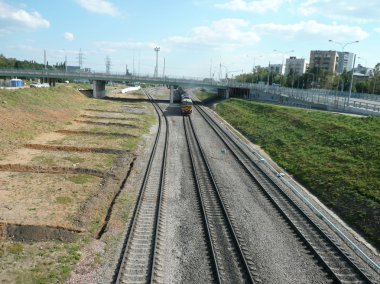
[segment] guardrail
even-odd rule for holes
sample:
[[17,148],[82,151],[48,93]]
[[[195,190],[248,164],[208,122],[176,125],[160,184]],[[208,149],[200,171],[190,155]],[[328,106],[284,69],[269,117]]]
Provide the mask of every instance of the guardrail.
[[359,95],[351,96],[349,101],[348,98],[348,92],[338,92],[320,89],[296,89],[256,84],[252,86],[252,90],[270,94],[272,94],[301,101],[312,104],[325,105],[328,109],[333,110],[351,112],[356,113],[380,115],[380,96],[378,95],[360,97]]
[[237,83],[233,81],[217,81],[213,80],[211,81],[207,79],[178,77],[157,77],[146,75],[143,76],[139,75],[114,74],[93,72],[68,72],[57,70],[43,70],[9,69],[0,69],[0,76],[16,77],[37,78],[83,79],[88,80],[118,81],[140,82],[145,83],[156,84],[179,85],[188,85],[204,87],[219,88],[249,88],[250,84],[244,83]]

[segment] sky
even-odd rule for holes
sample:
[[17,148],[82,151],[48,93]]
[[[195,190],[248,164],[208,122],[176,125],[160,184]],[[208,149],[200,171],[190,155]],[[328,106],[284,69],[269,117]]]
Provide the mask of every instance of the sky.
[[[40,63],[44,63],[44,50],[49,64],[61,63],[67,59],[67,65],[79,66],[79,54],[81,49],[83,66],[97,72],[105,72],[107,57],[110,62],[110,72],[115,73],[124,73],[127,67],[131,73],[145,75],[153,75],[156,62],[155,47],[160,47],[158,54],[158,74],[179,77],[211,77],[217,79],[226,75],[230,77],[242,73],[252,72],[252,68],[257,65],[280,64],[291,55],[309,60],[311,50],[327,50],[348,51],[357,54],[357,63],[371,68],[380,62],[380,0],[354,0],[254,0],[119,0],[0,0],[0,54],[22,60],[33,60]],[[345,44],[356,41],[359,43]]]

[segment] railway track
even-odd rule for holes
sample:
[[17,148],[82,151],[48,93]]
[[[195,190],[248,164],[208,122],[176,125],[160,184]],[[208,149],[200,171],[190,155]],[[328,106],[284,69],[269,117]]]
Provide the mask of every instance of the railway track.
[[269,177],[258,165],[259,161],[252,159],[237,139],[227,132],[217,123],[211,117],[202,107],[195,105],[196,109],[220,138],[236,159],[247,173],[258,186],[266,197],[295,231],[302,241],[318,260],[328,273],[333,280],[338,283],[373,283],[366,273],[363,268],[356,264],[352,258],[346,250],[336,244],[332,236],[320,228],[316,222],[312,220],[312,216],[304,212],[297,204],[293,198],[284,191],[279,184]]
[[209,248],[212,261],[211,261],[214,271],[214,280],[218,283],[254,283],[249,264],[250,260],[247,261],[246,257],[243,252],[242,244],[239,240],[222,199],[219,193],[219,190],[195,132],[190,117],[183,116],[186,139],[196,184],[197,191],[202,210],[203,220]]
[[116,283],[149,283],[157,280],[160,276],[160,261],[159,257],[160,235],[160,226],[164,217],[162,213],[164,209],[163,205],[164,193],[165,174],[169,132],[167,120],[159,106],[158,106],[147,92],[146,94],[154,107],[159,119],[159,126],[157,134],[140,190],[135,209],[132,216],[132,220],[128,229],[125,243],[121,255],[118,266],[115,272],[113,282]]

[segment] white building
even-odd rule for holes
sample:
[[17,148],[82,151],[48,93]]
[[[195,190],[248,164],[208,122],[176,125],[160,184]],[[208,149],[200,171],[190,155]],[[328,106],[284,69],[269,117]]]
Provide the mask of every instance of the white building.
[[354,67],[354,72],[357,73],[359,73],[366,76],[374,76],[375,70],[375,68],[370,68],[363,66],[360,64],[359,63],[355,69]]
[[338,61],[338,65],[337,72],[341,74],[345,70],[348,72],[352,70],[353,66],[354,56],[354,54],[349,52],[337,52],[339,57]]
[[269,65],[270,71],[270,72],[274,72],[279,74],[284,75],[285,71],[285,65],[279,64],[271,64]]
[[285,75],[288,75],[293,69],[293,74],[297,75],[301,75],[305,73],[306,72],[307,64],[306,60],[302,58],[291,57],[287,59],[286,60],[285,71]]

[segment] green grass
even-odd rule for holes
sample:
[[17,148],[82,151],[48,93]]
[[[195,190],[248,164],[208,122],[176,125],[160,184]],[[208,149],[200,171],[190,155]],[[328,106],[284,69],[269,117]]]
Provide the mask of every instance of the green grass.
[[22,253],[24,247],[22,243],[14,243],[10,245],[9,246],[7,249],[9,253],[16,255],[18,255]]
[[37,248],[33,245],[27,249],[30,255],[32,254],[36,256],[36,259],[33,266],[22,271],[18,270],[14,271],[14,283],[29,283],[33,284],[40,283],[63,283],[69,276],[73,266],[79,261],[80,257],[79,249],[83,245],[82,243],[56,244],[52,243],[51,248],[53,253],[49,255],[41,254],[41,250]]
[[59,196],[57,197],[56,198],[56,202],[59,204],[66,205],[72,202],[72,199],[70,197],[64,196]]
[[96,177],[84,174],[80,174],[76,175],[68,176],[66,179],[76,184],[85,184],[93,181]]
[[378,215],[380,207],[380,118],[374,117],[356,117],[332,114],[326,112],[301,110],[233,99],[217,106],[217,112],[249,139],[263,148],[280,166],[284,168],[328,206],[334,210],[343,219],[361,233],[378,248],[380,247],[380,221]]
[[32,161],[45,166],[55,166],[56,164],[56,163],[55,159],[51,156],[44,156],[40,155],[42,156],[36,156],[32,158]]
[[[89,108],[119,111],[123,109],[125,102],[90,99],[74,90],[70,84],[46,89],[0,90],[0,114],[4,116],[0,128],[0,158],[5,157],[17,149],[22,148],[25,143],[29,143],[32,139],[40,134],[66,128],[65,126],[73,124],[72,120],[78,117],[82,111]],[[67,280],[73,267],[80,257],[78,245],[82,246],[81,239],[73,243],[65,244],[61,242],[44,242],[16,244],[6,242],[0,243],[0,254],[1,262],[0,283],[62,283]],[[127,112],[120,117],[132,117],[140,120],[131,122],[139,127],[135,128],[103,126],[98,127],[99,132],[129,133],[137,137],[128,137],[102,136],[96,137],[84,135],[67,135],[67,140],[63,139],[47,143],[77,146],[92,147],[92,140],[98,141],[93,147],[105,147],[102,143],[112,141],[110,148],[136,149],[138,144],[144,142],[143,135],[149,132],[150,128],[156,121],[156,117],[153,113],[141,115]],[[83,167],[96,169],[106,172],[112,165],[117,155],[103,154],[76,153],[72,154],[55,151],[41,151],[28,165],[62,166],[80,163]],[[101,178],[95,176],[83,174],[66,174],[61,178],[81,186],[83,192],[92,191],[95,186],[100,188]],[[108,209],[109,202],[105,200],[95,208],[96,213],[87,217],[89,224],[86,228],[91,236],[97,231]],[[54,195],[53,204],[69,205],[75,201],[76,192],[72,197]],[[81,125],[85,131],[91,131],[92,125]],[[150,109],[144,103],[133,104],[134,105]],[[18,174],[10,174],[10,178],[18,178]],[[120,224],[124,229],[125,220],[121,220]],[[37,208],[28,209],[32,214]],[[129,212],[123,203],[125,214]],[[56,211],[50,214],[59,214]],[[97,262],[101,261],[98,256]]]
[[[73,93],[72,89],[64,86],[59,86],[61,87],[49,88],[33,89],[5,90],[0,90],[0,97],[2,101],[6,101],[6,107],[17,107],[18,109],[22,109],[26,111],[35,112],[41,111],[41,108],[48,107],[52,110],[61,110],[64,108],[71,108],[75,107],[71,99],[73,98]],[[80,98],[78,96],[77,100]]]
[[212,94],[205,91],[199,91],[195,93],[196,97],[201,101],[205,101],[204,100],[217,96],[214,94]]
[[75,164],[81,163],[85,161],[85,158],[77,156],[72,155],[70,156],[64,157],[63,159],[71,162]]

